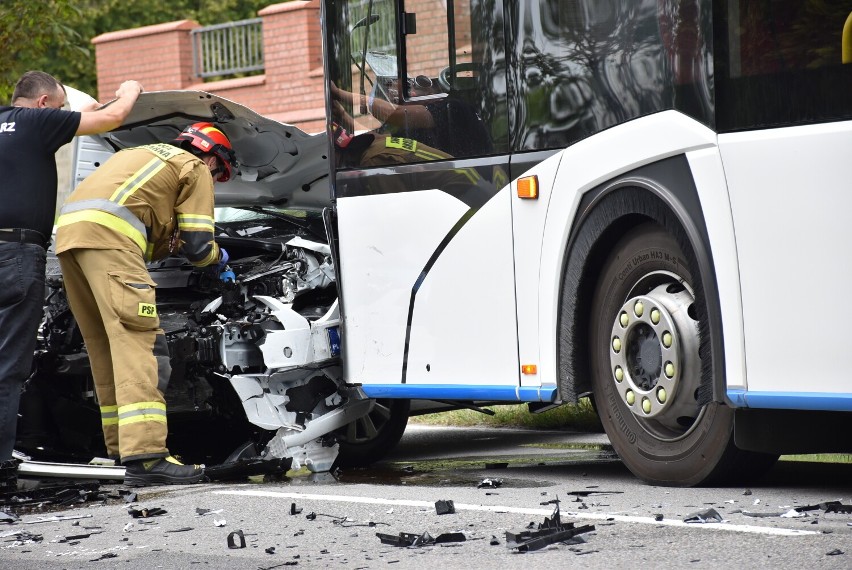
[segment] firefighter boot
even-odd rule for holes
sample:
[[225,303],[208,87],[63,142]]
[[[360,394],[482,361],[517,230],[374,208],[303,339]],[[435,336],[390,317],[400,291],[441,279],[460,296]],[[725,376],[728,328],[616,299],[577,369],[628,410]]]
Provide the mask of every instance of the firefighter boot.
[[130,486],[138,486],[198,483],[204,479],[203,467],[199,465],[184,465],[172,456],[164,458],[132,461],[127,462],[126,466],[124,484]]

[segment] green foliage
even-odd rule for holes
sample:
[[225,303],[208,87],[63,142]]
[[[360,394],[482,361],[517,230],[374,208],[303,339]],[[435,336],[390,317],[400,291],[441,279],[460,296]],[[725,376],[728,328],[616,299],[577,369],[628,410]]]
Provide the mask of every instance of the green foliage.
[[39,69],[52,74],[64,83],[91,94],[96,95],[96,66],[91,39],[103,33],[187,19],[196,21],[203,26],[257,17],[258,10],[276,2],[267,0],[173,0],[167,3],[155,0],[0,0],[0,49],[5,56],[0,68],[0,102],[9,102],[16,78],[29,69]]
[[492,416],[466,409],[411,417],[410,423],[464,427],[475,426],[507,427],[541,429],[571,429],[576,431],[599,432],[602,428],[596,413],[588,399],[583,399],[577,404],[566,404],[539,414],[530,414],[526,405],[486,406],[496,413]]

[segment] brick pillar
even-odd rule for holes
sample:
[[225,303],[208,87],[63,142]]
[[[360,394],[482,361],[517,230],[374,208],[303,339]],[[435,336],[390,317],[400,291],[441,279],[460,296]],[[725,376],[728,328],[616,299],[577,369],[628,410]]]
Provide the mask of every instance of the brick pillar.
[[322,35],[320,25],[320,0],[294,0],[289,2],[271,5],[259,11],[258,15],[263,19],[265,74],[267,95],[273,104],[265,110],[274,118],[299,125],[310,131],[323,130],[325,113],[323,94],[322,55]]
[[139,81],[147,91],[183,89],[194,83],[190,31],[201,25],[191,19],[173,22],[102,34],[92,39],[96,49],[98,89],[98,100],[105,101],[112,99],[115,91],[122,81],[132,79]]

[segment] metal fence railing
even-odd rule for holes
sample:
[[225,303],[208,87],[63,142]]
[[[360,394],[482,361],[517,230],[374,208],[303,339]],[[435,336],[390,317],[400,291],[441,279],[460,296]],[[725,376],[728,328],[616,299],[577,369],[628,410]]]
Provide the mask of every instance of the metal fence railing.
[[256,18],[197,28],[191,31],[193,51],[193,71],[195,76],[205,78],[231,75],[264,69],[262,26],[262,18]]

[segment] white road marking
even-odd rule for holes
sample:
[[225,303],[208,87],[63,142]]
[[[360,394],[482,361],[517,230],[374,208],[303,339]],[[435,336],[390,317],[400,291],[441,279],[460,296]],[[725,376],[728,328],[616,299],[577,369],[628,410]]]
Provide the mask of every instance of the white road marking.
[[[821,532],[783,528],[723,523],[688,523],[673,519],[665,519],[658,521],[651,517],[647,517],[600,513],[584,513],[563,510],[559,513],[564,517],[569,517],[585,520],[598,520],[677,527],[687,527],[695,529],[720,530],[745,533],[787,536],[796,536],[817,535]],[[246,490],[230,490],[226,491],[212,491],[213,494],[289,499],[297,499],[307,501],[320,501],[415,507],[434,509],[434,502],[416,500],[390,499],[304,493]],[[548,509],[481,505],[454,503],[455,511],[478,511],[546,516],[550,516],[554,510]]]

